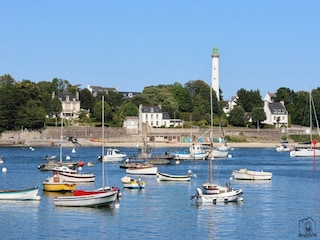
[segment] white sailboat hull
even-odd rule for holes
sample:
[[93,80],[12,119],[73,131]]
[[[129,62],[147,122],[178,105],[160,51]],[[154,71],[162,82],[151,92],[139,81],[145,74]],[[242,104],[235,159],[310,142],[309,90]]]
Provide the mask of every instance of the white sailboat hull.
[[215,158],[226,158],[228,155],[228,151],[220,150],[212,150],[212,156]]
[[293,157],[315,157],[313,156],[319,157],[320,155],[320,151],[319,149],[307,148],[299,148],[297,149],[296,149],[292,151],[290,151],[290,156]]
[[214,204],[218,203],[237,202],[241,201],[243,200],[242,196],[243,192],[241,189],[237,190],[230,190],[222,193],[212,194],[204,194],[200,188],[197,188],[195,197],[196,199],[196,203],[200,204],[205,203],[210,203]]
[[257,171],[253,171],[245,169],[241,169],[239,170],[235,170],[232,172],[232,176],[236,179],[241,180],[271,180],[272,176],[272,174],[271,172]]

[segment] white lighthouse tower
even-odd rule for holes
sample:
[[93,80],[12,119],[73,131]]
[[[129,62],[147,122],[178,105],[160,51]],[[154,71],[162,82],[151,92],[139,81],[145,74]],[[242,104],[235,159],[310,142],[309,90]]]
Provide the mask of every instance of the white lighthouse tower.
[[213,48],[213,51],[211,56],[212,58],[212,75],[211,86],[216,93],[217,99],[219,102],[220,100],[219,83],[219,59],[218,48]]

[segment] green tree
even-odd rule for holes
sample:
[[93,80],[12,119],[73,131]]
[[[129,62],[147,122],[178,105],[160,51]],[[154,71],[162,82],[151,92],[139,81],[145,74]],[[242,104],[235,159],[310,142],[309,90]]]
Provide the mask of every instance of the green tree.
[[44,127],[45,119],[45,111],[36,101],[32,100],[28,100],[24,107],[19,109],[16,116],[16,129],[22,128],[35,129],[43,128]]
[[[64,92],[72,92],[68,90],[68,88],[70,85],[70,83],[66,80],[61,79],[57,78],[54,78],[52,81],[52,83],[54,90],[53,90],[56,94]],[[75,94],[74,92],[71,93]]]
[[237,98],[236,102],[238,106],[242,106],[245,112],[252,112],[253,108],[256,107],[263,107],[263,102],[261,98],[260,91],[258,90],[253,91],[253,90],[248,91],[242,88],[237,92],[237,94],[238,98]]
[[275,94],[276,95],[274,99],[272,100],[275,102],[279,102],[283,101],[286,108],[286,109],[290,115],[295,111],[295,104],[294,104],[296,97],[296,93],[292,90],[289,88],[282,87],[278,89]]
[[245,112],[242,106],[235,106],[230,112],[229,118],[228,119],[230,124],[234,126],[244,126],[244,114]]
[[[93,111],[93,116],[96,121],[101,121],[102,117],[102,101],[99,101],[95,103]],[[104,118],[105,122],[112,120],[112,112],[111,108],[107,102],[104,102]]]
[[313,122],[314,120],[313,126],[317,126],[316,120],[320,120],[320,87],[319,87],[316,89],[312,90],[312,99],[314,103],[315,110],[314,115],[315,113],[316,117],[313,117]]
[[139,110],[134,104],[129,101],[127,102],[126,102],[120,106],[119,110],[123,112],[123,114],[125,117],[130,116],[138,116],[139,114]]
[[190,95],[187,89],[183,87],[180,83],[176,82],[172,85],[169,85],[168,88],[178,105],[179,109],[177,109],[180,113],[180,111],[185,112],[192,112],[192,100]]
[[122,95],[116,92],[112,91],[108,91],[108,93],[106,95],[105,101],[107,102],[113,111],[114,111],[119,107],[120,107],[124,100]]
[[291,114],[291,118],[292,124],[300,125],[305,126],[309,126],[309,92],[303,91],[299,91],[296,93],[296,97],[294,102],[295,108],[295,109]]
[[45,81],[41,81],[36,84],[39,87],[40,91],[40,97],[41,105],[45,110],[47,115],[50,116],[51,110],[51,103],[54,91],[53,83]]
[[[175,112],[178,114],[178,109],[179,107],[177,102],[173,95],[169,89],[169,87],[165,85],[160,85],[158,86],[152,86],[144,88],[144,89],[141,95],[142,95],[143,99],[148,99],[148,106],[152,106],[161,105],[162,109],[164,112],[168,112],[171,117]],[[142,104],[145,105],[146,107],[146,104]]]
[[[196,80],[194,81],[190,81],[185,84],[185,87],[189,93],[193,101],[192,100],[193,106],[193,110],[194,114],[193,115],[193,119],[196,120],[198,115],[202,119],[198,119],[197,121],[205,119],[206,113],[210,113],[211,112],[210,91],[210,87],[208,84],[201,80]],[[215,107],[215,111],[219,110]],[[212,95],[215,96],[215,94]]]
[[41,101],[41,90],[38,85],[34,83],[29,80],[24,80],[20,82],[15,83],[16,87],[17,94],[19,98],[21,105],[24,105],[28,100],[32,100],[31,99],[40,103]]
[[1,87],[0,90],[0,129],[1,131],[8,130],[13,130],[15,127],[15,123],[16,115],[18,108],[19,104],[18,101],[19,101],[16,97],[16,92],[15,85],[8,84],[6,87]]
[[266,115],[263,107],[255,107],[252,112],[252,120],[256,123],[258,130],[260,127],[260,123],[265,120],[266,120]]
[[56,123],[56,127],[58,123],[57,122],[59,116],[62,111],[62,104],[59,98],[57,97],[55,97],[51,100],[50,105],[50,115],[55,117]]
[[138,116],[139,112],[138,107],[133,104],[132,102],[128,101],[127,101],[120,106],[113,115],[113,121],[115,124],[115,125],[119,127],[123,125],[124,119],[128,116]]
[[86,88],[81,90],[80,89],[79,95],[79,99],[81,102],[81,106],[79,106],[83,109],[86,109],[90,111],[91,112],[93,111],[94,103],[95,105],[95,100],[91,92]]
[[134,96],[133,96],[130,101],[136,106],[139,107],[139,105],[149,106],[152,105],[151,100],[147,98],[148,97],[142,94],[138,94]]
[[13,77],[9,74],[3,74],[5,75],[0,76],[0,88],[6,88],[6,87],[14,85],[16,82],[14,78],[11,78]]

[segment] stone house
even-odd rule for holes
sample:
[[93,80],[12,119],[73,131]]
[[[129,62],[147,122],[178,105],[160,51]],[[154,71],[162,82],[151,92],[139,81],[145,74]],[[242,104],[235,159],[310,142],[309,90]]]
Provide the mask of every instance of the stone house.
[[[78,118],[80,110],[80,106],[79,93],[77,92],[75,97],[72,93],[59,93],[57,97],[61,101],[62,105],[62,110],[60,114],[60,117],[66,119],[70,119],[70,120]],[[53,96],[54,98],[54,94],[53,92]]]

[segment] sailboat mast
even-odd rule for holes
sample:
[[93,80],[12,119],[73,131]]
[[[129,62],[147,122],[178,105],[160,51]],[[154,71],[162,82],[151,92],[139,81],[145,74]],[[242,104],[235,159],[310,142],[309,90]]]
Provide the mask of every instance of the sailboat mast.
[[62,164],[62,149],[63,135],[63,130],[62,132],[63,128],[63,119],[61,116],[61,127],[60,131],[61,129],[60,134],[60,164]]
[[210,137],[210,165],[209,169],[210,173],[209,172],[210,178],[210,183],[211,185],[213,181],[212,176],[212,156],[213,140],[213,107],[212,98],[213,88],[211,84],[210,91],[210,107],[211,111],[210,116],[210,128],[211,132]]
[[310,141],[312,144],[312,97],[311,92],[310,90],[309,97],[309,112],[310,128]]
[[145,148],[146,158],[146,162],[148,162],[149,149],[148,146],[148,121],[146,121],[146,133]]
[[102,111],[101,115],[102,121],[102,184],[103,190],[105,185],[104,178],[105,173],[104,160],[104,96],[102,96]]

